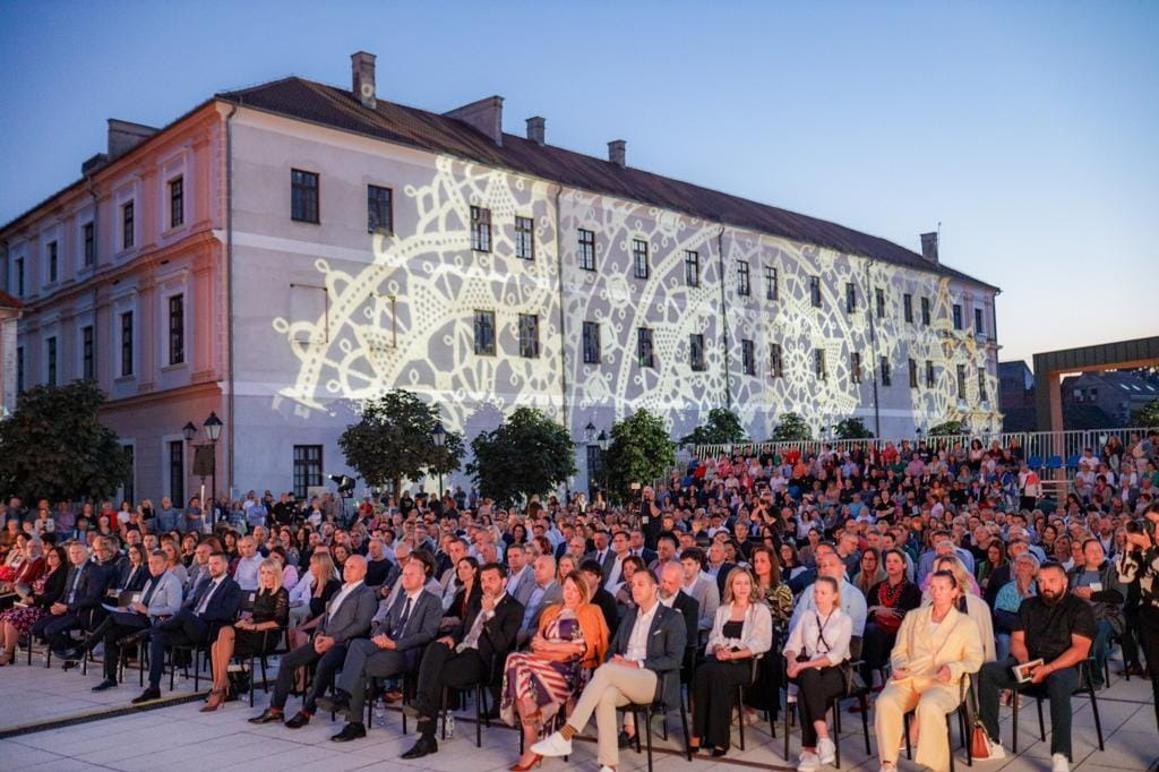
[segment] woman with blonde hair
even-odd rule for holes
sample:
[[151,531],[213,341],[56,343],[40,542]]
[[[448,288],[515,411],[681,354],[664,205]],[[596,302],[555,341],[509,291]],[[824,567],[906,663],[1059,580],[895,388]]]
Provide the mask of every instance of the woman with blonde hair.
[[228,685],[228,666],[233,656],[244,657],[268,654],[277,648],[281,630],[288,624],[289,610],[288,591],[283,587],[281,561],[276,558],[266,558],[259,564],[259,588],[254,597],[252,608],[248,618],[220,628],[211,650],[213,678],[213,687],[206,704],[200,712],[209,712],[217,710],[225,699]]
[[[955,604],[958,610],[968,615],[976,624],[980,633],[984,651],[984,661],[988,662],[996,660],[996,649],[991,608],[975,590],[977,586],[972,575],[965,567],[961,560],[954,556],[946,555],[937,558],[934,562],[934,572],[946,570],[953,574],[959,590]],[[924,607],[932,602],[931,592],[928,588],[922,601]]]
[[603,662],[607,651],[609,634],[601,609],[590,602],[588,586],[579,572],[572,572],[562,579],[563,602],[547,607],[541,615],[537,634],[531,639],[529,652],[514,652],[507,657],[503,681],[500,715],[511,726],[519,719],[524,737],[524,754],[511,769],[515,772],[525,772],[542,759],[530,750],[542,726],[553,718],[563,705],[581,690],[584,672],[593,670]]

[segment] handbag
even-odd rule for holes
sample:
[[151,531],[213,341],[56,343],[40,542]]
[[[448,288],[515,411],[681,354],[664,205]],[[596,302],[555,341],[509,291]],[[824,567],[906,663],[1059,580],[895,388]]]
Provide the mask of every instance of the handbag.
[[233,701],[239,699],[240,695],[248,694],[252,687],[250,671],[240,666],[231,666],[227,672],[228,682],[227,694],[226,701]]

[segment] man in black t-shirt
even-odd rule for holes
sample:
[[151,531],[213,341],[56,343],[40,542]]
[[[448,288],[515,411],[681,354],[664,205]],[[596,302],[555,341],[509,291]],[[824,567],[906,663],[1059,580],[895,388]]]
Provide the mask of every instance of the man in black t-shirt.
[[999,698],[1001,690],[1014,688],[1019,684],[1011,669],[1015,665],[1041,659],[1043,663],[1032,670],[1031,683],[1043,686],[1050,703],[1052,772],[1069,772],[1069,759],[1071,752],[1071,696],[1079,684],[1078,665],[1087,659],[1096,631],[1096,625],[1090,605],[1067,591],[1067,574],[1059,563],[1047,563],[1041,567],[1038,577],[1038,595],[1024,600],[1019,608],[1018,621],[1011,637],[1011,656],[1005,660],[984,664],[979,673],[979,697],[981,718],[992,740],[990,758],[1004,758],[1005,752],[997,742],[999,735]]

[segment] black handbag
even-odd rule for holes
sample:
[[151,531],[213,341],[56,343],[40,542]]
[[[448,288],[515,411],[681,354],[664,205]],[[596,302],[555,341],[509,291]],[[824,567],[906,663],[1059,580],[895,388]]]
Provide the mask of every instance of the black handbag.
[[251,678],[251,674],[248,669],[240,667],[231,667],[227,672],[228,682],[227,697],[227,701],[231,701],[239,699],[241,695],[248,694],[252,687]]

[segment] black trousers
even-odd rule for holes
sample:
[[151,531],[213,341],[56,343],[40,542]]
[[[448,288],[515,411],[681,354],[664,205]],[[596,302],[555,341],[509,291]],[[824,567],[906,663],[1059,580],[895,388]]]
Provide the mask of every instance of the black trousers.
[[1153,693],[1153,702],[1156,715],[1157,727],[1159,727],[1159,608],[1147,604],[1140,606],[1139,617],[1143,647],[1150,674]]
[[66,612],[60,615],[49,615],[36,622],[31,629],[32,636],[43,639],[48,645],[51,650],[58,653],[71,646],[72,641],[68,633],[75,629],[84,629],[83,615],[73,612]]
[[94,648],[98,640],[104,640],[104,676],[106,680],[116,681],[121,652],[120,639],[143,630],[151,626],[148,617],[141,615],[118,614],[110,615],[92,631],[85,644],[86,649]]
[[419,714],[419,730],[423,736],[429,739],[434,737],[437,717],[444,687],[462,689],[478,683],[486,677],[486,667],[477,649],[467,649],[460,653],[442,643],[433,640],[425,650],[419,672],[413,705]]
[[270,707],[282,710],[288,698],[297,668],[315,665],[314,677],[303,699],[302,711],[311,715],[316,712],[316,699],[333,685],[337,671],[341,669],[347,653],[347,644],[335,644],[321,656],[316,652],[312,641],[286,654],[281,660]]
[[752,660],[724,661],[709,659],[696,670],[693,685],[693,734],[699,737],[702,745],[728,749],[731,743],[731,722],[737,687],[750,684],[752,676]]
[[829,701],[845,693],[845,680],[840,668],[835,666],[822,668],[810,668],[800,673],[797,677],[798,687],[797,702],[802,734],[802,747],[815,747],[817,743],[817,732],[812,722],[825,720],[826,711]]
[[150,646],[149,650],[150,660],[149,683],[151,689],[159,689],[161,679],[164,669],[166,648],[175,645],[199,644],[208,642],[211,631],[208,623],[188,609],[182,609],[178,614],[152,628],[150,635]]
[[864,662],[864,666],[862,674],[866,684],[872,684],[871,675],[873,670],[882,668],[888,660],[896,639],[896,632],[890,633],[871,621],[866,624],[862,641],[862,658]]

